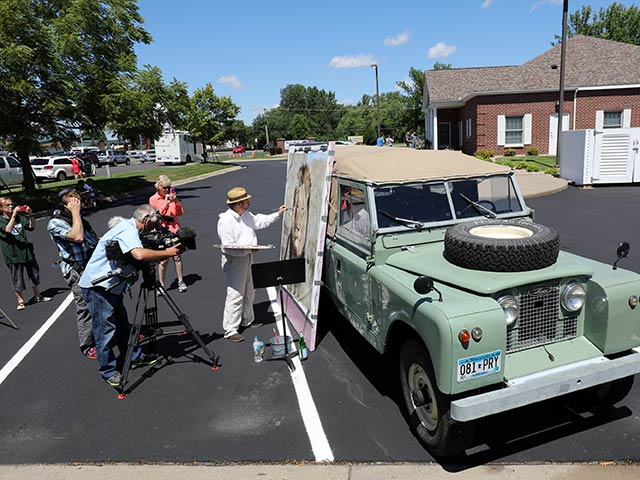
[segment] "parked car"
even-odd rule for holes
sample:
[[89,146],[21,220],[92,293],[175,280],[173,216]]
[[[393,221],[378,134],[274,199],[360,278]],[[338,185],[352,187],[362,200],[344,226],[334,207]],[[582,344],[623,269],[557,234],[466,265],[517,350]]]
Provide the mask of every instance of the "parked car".
[[232,152],[234,154],[240,154],[244,153],[246,149],[245,146],[241,145],[235,145],[237,146],[233,147]]
[[154,149],[148,149],[146,150],[142,150],[140,151],[142,155],[141,160],[143,163],[146,162],[155,162],[156,160],[156,154]]
[[267,143],[263,145],[263,151],[265,152],[269,152],[272,145],[269,143]]
[[101,166],[106,165],[115,166],[119,164],[123,164],[130,165],[130,160],[124,151],[110,150],[102,150],[98,152],[99,165]]
[[[533,212],[526,204],[511,169],[452,151],[423,151],[350,146],[336,148],[323,264],[325,289],[345,319],[397,370],[406,417],[417,438],[435,456],[456,455],[472,445],[476,421],[503,412],[571,393],[591,410],[606,409],[625,398],[633,386],[634,376],[640,372],[640,275],[611,264],[606,264],[561,251],[557,232],[533,221]],[[627,255],[630,245],[623,243],[617,248],[618,261]]]
[[24,178],[22,168],[19,160],[13,156],[9,155],[2,155],[0,158],[0,190],[6,186],[18,185],[22,184]]
[[74,178],[73,167],[71,159],[71,156],[67,155],[63,156],[39,157],[31,160],[32,169],[37,181],[50,180],[63,181],[69,178]]

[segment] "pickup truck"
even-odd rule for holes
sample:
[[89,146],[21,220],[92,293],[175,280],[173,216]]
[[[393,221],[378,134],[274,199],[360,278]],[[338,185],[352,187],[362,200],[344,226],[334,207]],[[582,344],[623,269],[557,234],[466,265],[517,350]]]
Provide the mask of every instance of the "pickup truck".
[[[533,211],[527,206],[511,169],[456,152],[350,146],[337,147],[332,175],[323,266],[323,281],[329,296],[344,317],[377,350],[396,364],[406,417],[419,441],[435,456],[457,455],[471,445],[478,419],[563,395],[578,395],[595,409],[610,406],[625,399],[640,368],[640,274],[561,251],[557,232],[534,221]],[[628,255],[628,243],[618,247],[619,258]]]

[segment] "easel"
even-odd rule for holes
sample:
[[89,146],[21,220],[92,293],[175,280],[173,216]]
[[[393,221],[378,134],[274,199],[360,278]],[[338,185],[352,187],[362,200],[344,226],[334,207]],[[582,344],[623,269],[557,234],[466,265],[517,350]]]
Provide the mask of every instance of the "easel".
[[0,324],[6,325],[11,327],[17,330],[19,328],[11,319],[1,307],[0,310],[0,315],[10,323],[8,324],[4,322],[0,322]]
[[300,258],[256,264],[252,264],[252,272],[254,288],[261,288],[277,286],[280,300],[282,320],[284,349],[284,355],[272,355],[266,360],[285,360],[292,371],[296,369],[293,364],[292,358],[298,355],[298,351],[290,352],[287,339],[287,319],[284,306],[283,291],[283,285],[286,285],[305,282],[306,277],[305,258]]

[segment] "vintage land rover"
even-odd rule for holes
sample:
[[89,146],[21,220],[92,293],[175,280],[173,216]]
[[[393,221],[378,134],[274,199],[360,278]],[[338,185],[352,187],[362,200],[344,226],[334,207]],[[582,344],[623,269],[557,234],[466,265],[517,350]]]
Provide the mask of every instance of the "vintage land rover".
[[[560,251],[558,233],[533,221],[533,211],[526,206],[512,170],[453,151],[428,151],[350,146],[336,148],[324,257],[324,282],[340,312],[380,353],[389,353],[398,366],[406,415],[419,440],[435,456],[447,456],[462,452],[473,438],[475,419],[575,392],[598,408],[622,401],[632,387],[634,375],[640,372],[640,274]],[[627,254],[623,246],[618,256]]]

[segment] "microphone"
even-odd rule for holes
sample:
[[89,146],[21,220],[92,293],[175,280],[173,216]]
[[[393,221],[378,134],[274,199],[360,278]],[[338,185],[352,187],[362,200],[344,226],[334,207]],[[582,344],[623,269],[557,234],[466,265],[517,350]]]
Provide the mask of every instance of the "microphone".
[[105,281],[106,280],[115,276],[122,274],[122,270],[121,268],[117,268],[113,270],[112,270],[106,274],[91,281],[91,284],[94,286]]
[[181,244],[185,249],[192,250],[196,250],[196,241],[195,243],[196,235],[196,230],[192,227],[186,226],[179,229],[176,234]]
[[159,214],[158,216],[159,220],[169,223],[171,223],[175,221],[175,217],[174,216],[164,215]]

